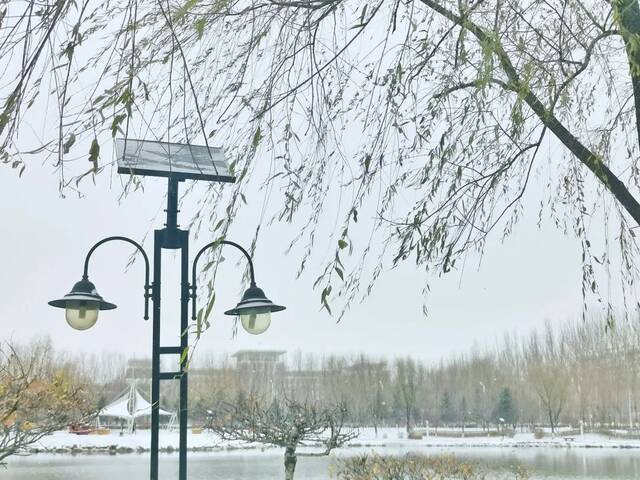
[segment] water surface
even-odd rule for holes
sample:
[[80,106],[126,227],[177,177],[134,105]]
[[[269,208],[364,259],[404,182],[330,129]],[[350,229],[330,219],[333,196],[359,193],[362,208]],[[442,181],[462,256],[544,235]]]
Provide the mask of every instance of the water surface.
[[[430,455],[452,453],[461,458],[486,464],[492,473],[490,478],[503,479],[506,473],[516,464],[524,465],[530,473],[533,480],[613,479],[620,480],[635,480],[640,478],[640,453],[636,450],[606,449],[520,448],[428,448],[392,448],[376,449],[377,453],[403,454],[411,451]],[[112,456],[101,454],[72,456],[68,455],[37,454],[30,456],[9,459],[7,469],[0,469],[0,480],[146,480],[148,476],[148,466],[149,458],[147,454],[116,455]],[[189,453],[189,480],[279,480],[283,478],[282,454],[276,450],[222,453]],[[333,456],[316,458],[305,457],[299,459],[296,477],[302,480],[327,480],[335,477],[337,458]],[[162,454],[160,458],[160,480],[176,480],[178,471],[178,456],[174,454]],[[369,452],[371,449],[347,449],[339,453],[337,457]]]

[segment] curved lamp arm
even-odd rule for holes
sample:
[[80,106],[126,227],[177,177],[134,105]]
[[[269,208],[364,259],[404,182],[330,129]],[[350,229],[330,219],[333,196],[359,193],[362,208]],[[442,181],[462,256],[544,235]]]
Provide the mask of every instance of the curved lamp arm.
[[150,265],[148,257],[145,251],[139,243],[127,237],[121,236],[112,236],[103,239],[93,245],[85,257],[83,277],[84,281],[88,279],[88,270],[90,258],[96,249],[103,244],[108,242],[117,240],[126,242],[135,246],[142,255],[145,263],[145,291],[144,296],[145,300],[144,315],[144,319],[148,321],[149,315],[149,298],[152,296],[151,291],[152,287],[150,283]]
[[197,316],[196,314],[197,310],[196,302],[197,280],[197,264],[201,256],[206,250],[222,245],[229,245],[234,247],[241,251],[248,261],[250,273],[251,288],[256,286],[253,262],[249,253],[241,246],[235,242],[224,240],[218,240],[210,243],[201,248],[194,259],[192,267],[192,280],[191,287],[192,291],[191,295],[192,301],[192,320],[196,320]]

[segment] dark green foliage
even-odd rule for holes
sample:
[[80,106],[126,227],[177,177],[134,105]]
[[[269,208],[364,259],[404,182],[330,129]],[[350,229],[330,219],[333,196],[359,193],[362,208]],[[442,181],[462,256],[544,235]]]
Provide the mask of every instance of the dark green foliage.
[[455,422],[456,418],[454,406],[448,391],[445,391],[440,402],[439,416],[442,423],[446,424],[450,424]]
[[515,427],[518,420],[518,414],[516,406],[510,390],[506,387],[500,392],[494,414],[494,421],[498,424],[503,424]]

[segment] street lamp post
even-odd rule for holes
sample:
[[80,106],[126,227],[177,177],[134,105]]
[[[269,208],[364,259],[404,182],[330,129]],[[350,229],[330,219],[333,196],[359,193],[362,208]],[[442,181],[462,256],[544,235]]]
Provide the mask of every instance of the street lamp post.
[[[89,251],[85,259],[82,279],[74,285],[70,293],[62,298],[48,302],[51,306],[64,308],[67,322],[74,328],[80,330],[88,329],[96,323],[99,311],[113,309],[117,306],[105,301],[97,292],[95,285],[89,279],[89,261],[93,253],[99,246],[112,241],[122,241],[132,244],[142,254],[145,264],[145,276],[144,295],[145,302],[144,319],[148,319],[149,298],[153,301],[152,322],[152,358],[150,480],[158,480],[159,418],[160,381],[179,379],[180,383],[179,408],[179,480],[187,480],[187,422],[188,378],[187,365],[188,355],[189,301],[192,301],[192,319],[196,318],[196,293],[197,261],[206,250],[222,245],[232,246],[240,250],[249,262],[250,285],[236,307],[224,313],[228,315],[238,316],[244,329],[253,334],[263,333],[270,325],[270,313],[286,309],[270,301],[256,284],[253,263],[250,254],[236,243],[222,239],[205,245],[196,255],[193,262],[191,284],[189,280],[189,231],[178,228],[177,220],[178,206],[178,183],[187,178],[220,181],[234,181],[219,175],[217,166],[214,179],[202,174],[184,173],[184,155],[180,164],[169,165],[168,171],[147,168],[137,169],[130,164],[119,168],[119,173],[136,173],[144,175],[168,177],[167,216],[165,228],[154,231],[153,280],[150,284],[150,265],[148,257],[141,245],[127,237],[119,236],[108,237],[96,243]],[[161,259],[163,249],[180,250],[181,262],[181,294],[180,345],[160,346],[161,308]],[[160,357],[165,354],[180,355],[179,371],[160,372]],[[200,173],[204,167],[196,162],[193,146],[182,146],[187,148]],[[180,148],[173,144],[160,144],[168,154],[167,158],[172,161],[171,148]],[[126,159],[126,145],[122,157],[131,163],[131,158]],[[137,153],[138,157],[144,153],[143,145]],[[158,142],[151,142],[153,148],[158,148]]]

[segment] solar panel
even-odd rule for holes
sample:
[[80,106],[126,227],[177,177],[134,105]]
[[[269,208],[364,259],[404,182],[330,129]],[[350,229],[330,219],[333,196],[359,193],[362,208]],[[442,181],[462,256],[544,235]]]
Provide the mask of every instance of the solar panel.
[[119,138],[115,140],[118,166],[118,173],[148,176],[169,177],[181,180],[188,179],[233,183],[235,179],[230,172],[222,148],[194,145],[144,140]]

